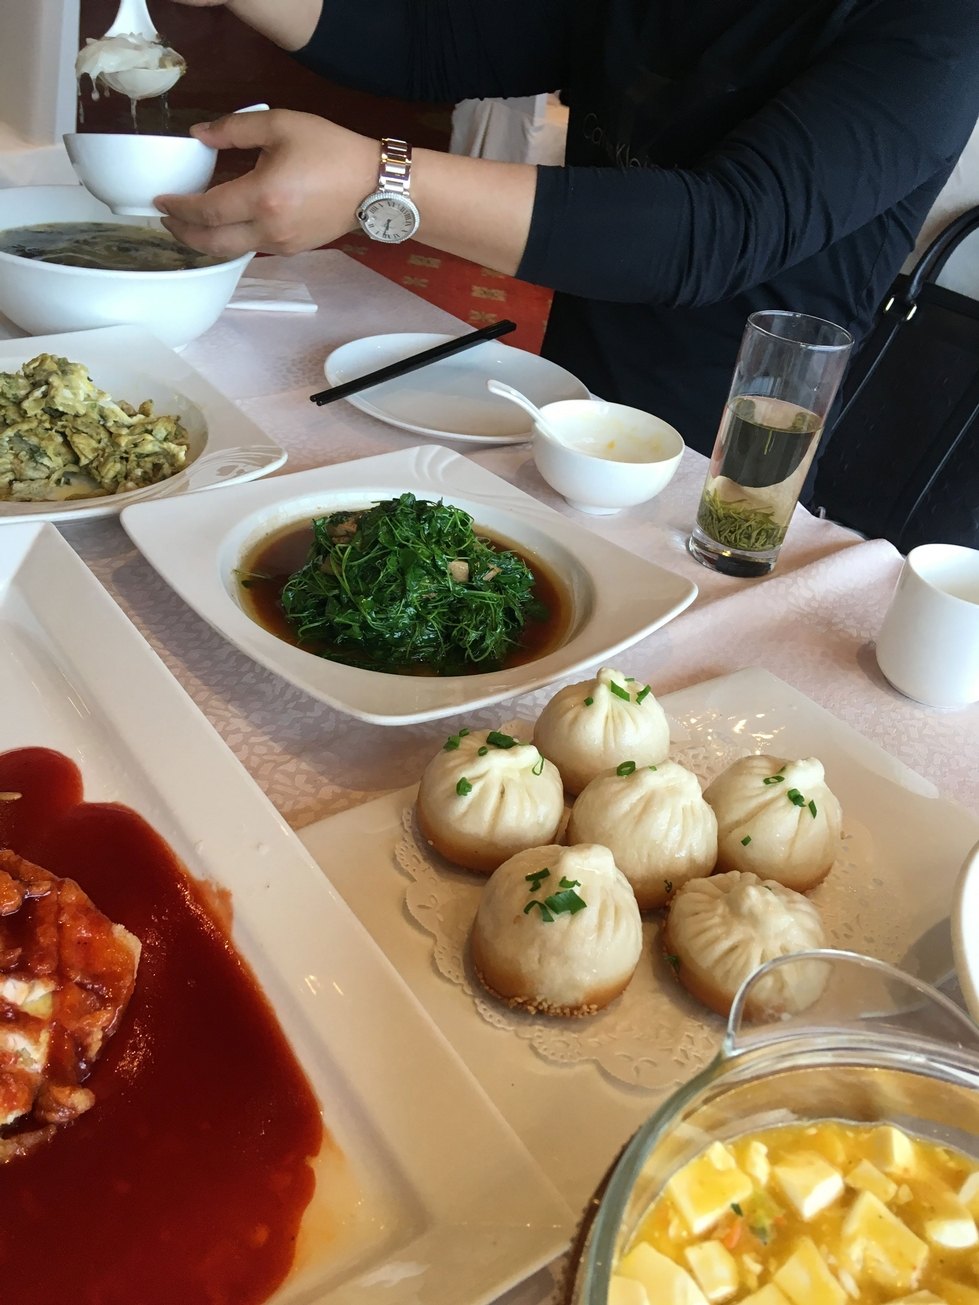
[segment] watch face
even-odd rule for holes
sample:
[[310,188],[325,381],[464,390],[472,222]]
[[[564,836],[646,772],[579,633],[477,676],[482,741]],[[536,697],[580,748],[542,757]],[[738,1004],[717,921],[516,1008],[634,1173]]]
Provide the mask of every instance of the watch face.
[[369,200],[359,211],[358,216],[364,229],[373,239],[390,243],[398,243],[410,237],[419,225],[418,213],[413,204],[403,197],[384,196],[380,198]]

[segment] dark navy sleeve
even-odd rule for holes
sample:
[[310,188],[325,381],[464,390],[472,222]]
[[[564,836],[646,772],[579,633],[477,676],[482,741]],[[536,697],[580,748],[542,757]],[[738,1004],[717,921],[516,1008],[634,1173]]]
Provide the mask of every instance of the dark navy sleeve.
[[[764,282],[843,239],[951,169],[979,116],[979,3],[975,0],[871,0],[845,28],[825,54],[752,116],[735,127],[697,167],[673,168],[539,168],[531,231],[518,273],[523,279],[589,299],[694,308],[716,303]],[[908,231],[908,249],[917,233]]]
[[567,81],[568,0],[327,0],[310,43],[294,56],[322,76],[369,92],[407,100],[447,103],[469,98],[527,95],[553,91]]

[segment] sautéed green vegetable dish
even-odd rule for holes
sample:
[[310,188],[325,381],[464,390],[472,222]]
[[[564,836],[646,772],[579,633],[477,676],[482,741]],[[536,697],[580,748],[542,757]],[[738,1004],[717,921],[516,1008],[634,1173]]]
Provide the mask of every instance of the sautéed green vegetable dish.
[[472,516],[455,506],[421,500],[409,492],[360,512],[337,512],[313,521],[314,542],[306,563],[288,579],[281,593],[282,609],[300,644],[338,661],[380,671],[395,672],[417,666],[445,675],[476,666],[490,671],[520,642],[526,621],[546,616],[533,592],[535,575],[517,554],[497,549],[474,533]]

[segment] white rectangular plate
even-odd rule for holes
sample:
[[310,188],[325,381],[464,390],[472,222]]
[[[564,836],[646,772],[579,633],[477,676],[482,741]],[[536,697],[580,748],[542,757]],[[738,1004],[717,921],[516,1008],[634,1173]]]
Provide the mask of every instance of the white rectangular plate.
[[[320,468],[237,489],[209,501],[206,513],[189,501],[174,500],[126,508],[121,521],[134,542],[169,585],[224,637],[254,660],[319,699],[358,718],[380,724],[416,723],[493,703],[546,684],[612,656],[680,614],[697,596],[694,583],[602,539],[461,455],[435,444]],[[532,662],[509,669],[466,676],[427,677],[382,674],[333,662],[285,643],[251,619],[240,604],[235,572],[252,546],[284,526],[338,510],[360,508],[405,492],[427,499],[442,499],[470,513],[478,527],[510,542],[533,561],[538,557],[570,588],[573,609],[570,635],[562,646]]]
[[134,406],[151,399],[155,413],[179,415],[188,431],[191,458],[185,469],[167,480],[142,489],[116,495],[56,502],[19,503],[0,499],[0,521],[65,520],[118,514],[127,504],[250,480],[268,473],[283,465],[287,454],[261,428],[171,348],[145,329],[133,326],[115,326],[84,331],[0,341],[0,372],[12,372],[43,352],[85,365],[94,384],[118,401],[125,400]]
[[[572,1214],[304,848],[132,625],[51,525],[12,525],[0,532],[0,711],[3,750],[36,744],[61,750],[81,767],[87,800],[127,803],[149,821],[195,876],[231,891],[234,941],[261,983],[322,1104],[324,1119],[346,1162],[333,1190],[321,1165],[294,1272],[273,1300],[279,1305],[476,1305],[497,1295],[558,1253],[571,1234]],[[343,1231],[330,1246],[315,1230],[340,1219]]]
[[[553,1021],[516,1017],[468,985],[443,976],[460,969],[450,896],[467,897],[471,919],[479,886],[472,877],[433,869],[428,881],[410,879],[393,855],[405,834],[403,815],[414,799],[414,786],[307,827],[301,837],[560,1190],[580,1210],[630,1134],[670,1092],[692,1077],[718,1048],[725,1023],[687,996],[673,980],[655,942],[656,920],[648,921],[641,969],[620,1001],[591,1020]],[[673,752],[699,773],[714,773],[739,755],[818,756],[843,807],[846,842],[851,846],[816,897],[828,890],[846,905],[848,864],[857,867],[861,885],[849,920],[839,905],[834,915],[846,940],[833,943],[896,963],[929,982],[945,977],[952,965],[948,918],[958,871],[979,834],[979,819],[940,796],[931,784],[838,719],[771,674],[754,668],[696,685],[660,699],[674,726]],[[562,1128],[543,1129],[540,1121],[558,1108]],[[424,900],[424,930],[407,917]]]

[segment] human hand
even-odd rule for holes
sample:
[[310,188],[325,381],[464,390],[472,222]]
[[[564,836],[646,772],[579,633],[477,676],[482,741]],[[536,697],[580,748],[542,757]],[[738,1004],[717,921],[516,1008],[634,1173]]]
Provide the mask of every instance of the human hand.
[[249,251],[290,254],[318,247],[355,228],[356,205],[377,185],[378,143],[316,116],[281,109],[229,115],[213,123],[196,125],[191,134],[213,148],[260,149],[260,155],[254,169],[243,177],[218,185],[201,195],[162,195],[155,201],[165,216],[162,223],[177,239],[202,252],[229,259]]

